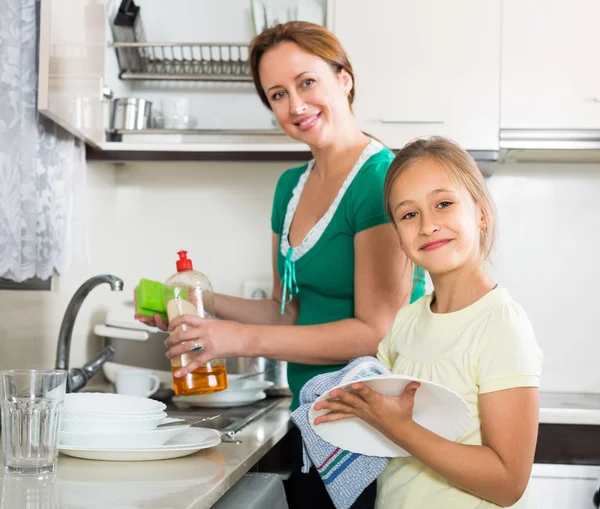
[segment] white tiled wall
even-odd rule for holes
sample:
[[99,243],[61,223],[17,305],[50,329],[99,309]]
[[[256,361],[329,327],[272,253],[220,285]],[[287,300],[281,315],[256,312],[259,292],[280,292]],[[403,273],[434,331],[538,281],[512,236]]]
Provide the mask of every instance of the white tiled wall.
[[545,358],[542,386],[545,390],[600,392],[600,377],[595,360],[600,354],[600,328],[597,286],[600,282],[600,266],[597,262],[600,242],[597,232],[600,216],[597,200],[600,193],[600,165],[565,165],[529,164],[502,167],[488,182],[499,212],[500,233],[494,259],[494,270],[501,284],[510,290],[514,298],[524,306],[532,321]]
[[[244,279],[270,278],[271,235],[269,221],[272,195],[278,176],[290,163],[142,163],[115,167],[102,164],[89,164],[91,268],[75,268],[67,276],[59,278],[54,292],[0,292],[0,367],[49,366],[53,363],[58,327],[68,300],[79,284],[89,276],[103,272],[111,272],[125,280],[124,294],[113,294],[106,285],[95,289],[80,312],[72,352],[73,365],[80,363],[98,349],[98,340],[86,334],[91,324],[101,321],[108,305],[130,299],[133,288],[141,276],[163,281],[175,271],[176,251],[187,249],[197,268],[208,275],[217,291],[240,295]],[[600,327],[594,318],[597,314],[595,285],[600,281],[600,266],[596,263],[598,243],[596,232],[600,211],[595,199],[600,193],[600,165],[527,164],[501,166],[489,181],[499,212],[500,234],[492,269],[500,281],[526,309],[535,327],[545,358],[542,386],[545,390],[600,392],[600,380],[594,359],[600,356]]]
[[127,247],[121,261],[124,265],[123,274],[130,290],[141,277],[163,281],[176,271],[177,251],[186,249],[196,268],[205,273],[210,279],[216,291],[241,295],[244,279],[271,278],[271,234],[270,221],[272,199],[278,176],[290,165],[285,163],[144,163],[126,165],[117,171],[117,208],[119,244]]
[[132,290],[141,277],[163,281],[176,271],[177,250],[188,250],[196,268],[206,273],[217,291],[241,295],[244,279],[270,279],[271,236],[270,221],[272,194],[279,175],[289,165],[274,163],[261,164],[201,163],[180,164],[158,163],[115,165],[92,163],[88,165],[89,231],[92,262],[89,267],[74,267],[66,276],[55,278],[53,292],[0,291],[0,369],[24,367],[47,368],[54,365],[56,343],[62,317],[70,298],[81,283],[91,276],[102,273],[111,273],[122,278],[125,284],[123,293],[113,293],[107,284],[92,290],[78,314],[71,352],[71,366],[78,366],[100,350],[100,340],[90,333],[91,326],[102,321],[109,307],[132,299]]

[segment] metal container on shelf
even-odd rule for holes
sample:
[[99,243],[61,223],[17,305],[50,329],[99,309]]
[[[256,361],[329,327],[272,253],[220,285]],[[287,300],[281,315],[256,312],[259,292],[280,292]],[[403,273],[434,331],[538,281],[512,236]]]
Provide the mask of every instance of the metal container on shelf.
[[264,373],[252,378],[256,380],[272,381],[274,385],[266,391],[270,395],[288,395],[290,392],[287,377],[287,362],[283,361],[269,359],[264,357],[240,357],[238,358],[226,358],[226,365],[228,374],[239,374]]
[[152,103],[144,99],[136,98],[114,98],[111,103],[110,126],[111,130],[143,130],[150,127]]

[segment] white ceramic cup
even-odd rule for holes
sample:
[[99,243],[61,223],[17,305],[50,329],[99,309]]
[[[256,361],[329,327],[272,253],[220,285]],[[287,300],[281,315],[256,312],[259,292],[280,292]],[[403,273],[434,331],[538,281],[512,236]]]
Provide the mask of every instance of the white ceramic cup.
[[149,397],[158,391],[161,382],[158,376],[154,375],[151,370],[137,369],[121,369],[116,372],[116,390],[118,394],[122,394],[143,397]]

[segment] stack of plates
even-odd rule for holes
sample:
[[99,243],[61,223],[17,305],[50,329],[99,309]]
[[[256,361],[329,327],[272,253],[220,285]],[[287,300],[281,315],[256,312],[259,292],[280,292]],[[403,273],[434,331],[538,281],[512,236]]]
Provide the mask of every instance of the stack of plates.
[[156,428],[159,424],[171,421],[163,410],[167,407],[163,403],[145,398],[115,394],[101,393],[74,393],[66,395],[61,414],[59,433],[59,450],[65,454],[82,458],[131,461],[136,460],[163,459],[183,456],[220,443],[220,434],[213,429],[188,429],[190,425],[172,426],[164,428]]
[[200,395],[178,396],[173,397],[173,402],[180,407],[190,406],[220,408],[242,406],[251,404],[255,402],[266,398],[265,390],[273,385],[273,382],[248,379],[238,379],[239,375],[228,375],[228,386],[226,390]]

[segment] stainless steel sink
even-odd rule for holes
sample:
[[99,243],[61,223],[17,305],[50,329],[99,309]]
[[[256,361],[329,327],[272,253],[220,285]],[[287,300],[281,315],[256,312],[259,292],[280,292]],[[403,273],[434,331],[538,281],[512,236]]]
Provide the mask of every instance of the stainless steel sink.
[[281,402],[282,398],[275,397],[265,399],[252,404],[239,407],[221,408],[202,408],[196,407],[182,408],[178,407],[172,402],[168,403],[166,411],[168,416],[173,418],[190,419],[197,419],[220,414],[220,416],[204,423],[195,424],[195,426],[217,429],[224,434],[232,436],[247,425],[265,415]]

